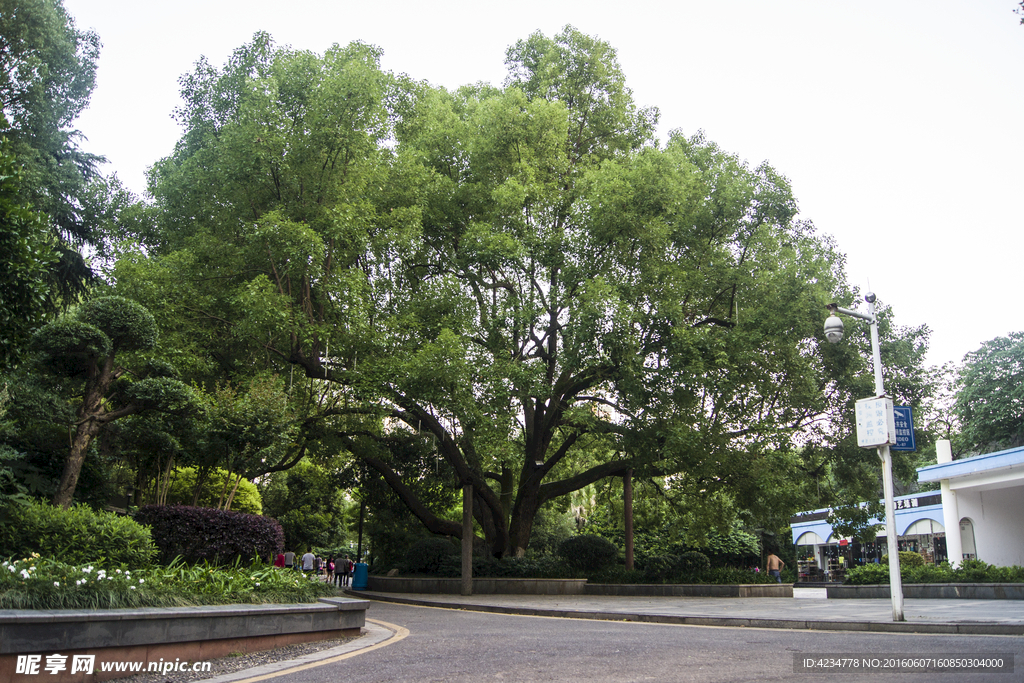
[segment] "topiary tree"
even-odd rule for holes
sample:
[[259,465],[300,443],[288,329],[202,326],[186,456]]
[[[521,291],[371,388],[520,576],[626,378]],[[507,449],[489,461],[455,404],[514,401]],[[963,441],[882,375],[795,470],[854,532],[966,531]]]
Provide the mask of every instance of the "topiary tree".
[[570,567],[586,573],[596,572],[610,566],[618,560],[618,549],[608,540],[602,537],[593,535],[581,535],[567,539],[559,545],[558,554]]
[[187,411],[196,404],[190,387],[177,380],[165,377],[138,377],[130,380],[129,370],[120,364],[118,355],[150,350],[155,346],[158,335],[157,325],[151,313],[140,304],[121,297],[103,297],[84,304],[70,315],[46,325],[34,334],[32,346],[39,355],[42,370],[61,379],[79,400],[71,443],[59,485],[52,501],[53,505],[68,508],[71,503],[89,446],[107,423],[146,410]]

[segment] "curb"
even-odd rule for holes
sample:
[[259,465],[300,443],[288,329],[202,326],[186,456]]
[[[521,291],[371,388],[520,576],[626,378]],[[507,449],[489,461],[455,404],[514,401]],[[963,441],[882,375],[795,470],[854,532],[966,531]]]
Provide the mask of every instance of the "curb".
[[294,668],[366,649],[383,642],[395,635],[390,629],[367,622],[364,628],[364,634],[352,642],[332,648],[308,654],[292,659],[264,664],[254,668],[244,669],[203,680],[202,683],[231,683],[238,681],[275,676]]
[[737,628],[770,628],[777,629],[935,634],[972,635],[1024,635],[1024,624],[937,622],[933,623],[901,622],[797,620],[743,617],[731,617],[679,616],[633,613],[612,613],[585,611],[510,607],[490,605],[478,605],[386,596],[358,591],[346,591],[347,595],[382,602],[457,610],[530,616],[700,626],[711,626]]

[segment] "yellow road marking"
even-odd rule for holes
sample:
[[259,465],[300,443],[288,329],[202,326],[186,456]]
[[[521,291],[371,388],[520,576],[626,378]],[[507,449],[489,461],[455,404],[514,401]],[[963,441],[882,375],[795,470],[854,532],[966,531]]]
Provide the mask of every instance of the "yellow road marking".
[[368,621],[393,631],[393,635],[386,640],[371,646],[318,661],[283,669],[272,673],[239,680],[233,683],[254,683],[337,662],[393,644],[403,639],[409,635],[409,630],[403,627],[374,619],[365,619]]

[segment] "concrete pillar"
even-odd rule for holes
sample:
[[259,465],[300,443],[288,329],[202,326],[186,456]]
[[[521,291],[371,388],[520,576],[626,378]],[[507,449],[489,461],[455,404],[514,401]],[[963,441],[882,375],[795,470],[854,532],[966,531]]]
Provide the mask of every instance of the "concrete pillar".
[[[940,483],[943,512],[943,521],[946,533],[947,560],[952,567],[957,567],[962,560],[963,554],[960,530],[960,521],[956,493],[950,488],[949,479],[942,479]],[[937,461],[940,464],[952,462],[951,442],[947,440],[936,441]]]

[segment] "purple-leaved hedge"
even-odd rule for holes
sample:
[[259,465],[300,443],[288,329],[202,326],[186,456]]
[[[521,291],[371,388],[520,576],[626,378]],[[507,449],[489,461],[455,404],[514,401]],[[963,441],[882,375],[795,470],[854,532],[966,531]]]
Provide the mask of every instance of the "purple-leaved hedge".
[[158,506],[143,506],[135,513],[135,520],[151,528],[152,538],[158,549],[157,561],[167,564],[178,557],[190,564],[206,561],[219,565],[232,563],[237,559],[248,561],[258,558],[268,561],[284,548],[284,535],[280,522],[271,518],[243,513],[182,505]]

